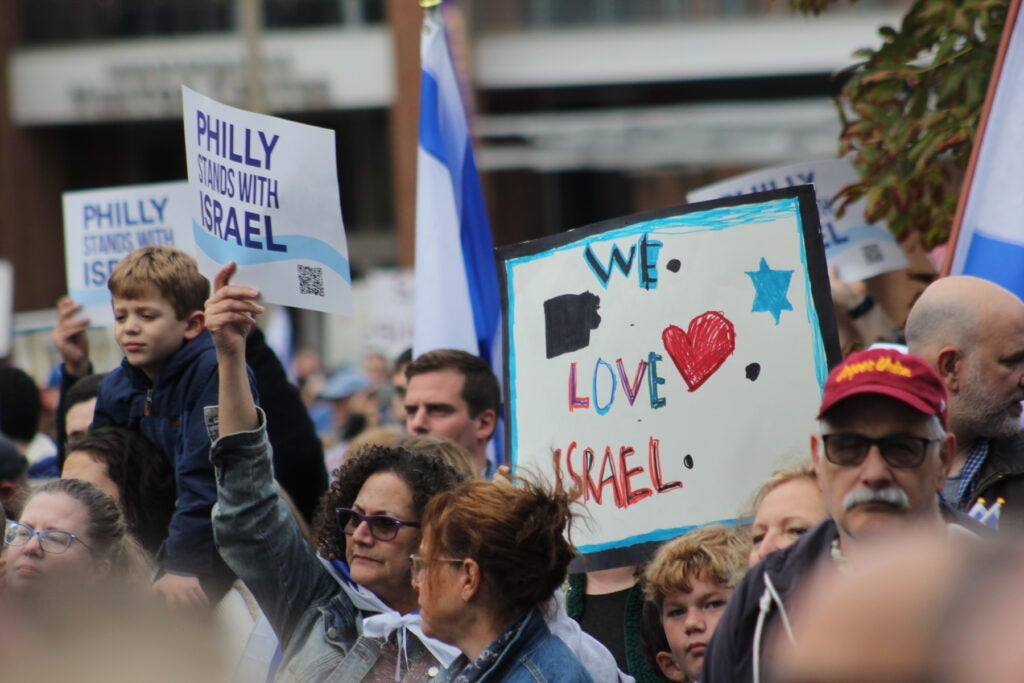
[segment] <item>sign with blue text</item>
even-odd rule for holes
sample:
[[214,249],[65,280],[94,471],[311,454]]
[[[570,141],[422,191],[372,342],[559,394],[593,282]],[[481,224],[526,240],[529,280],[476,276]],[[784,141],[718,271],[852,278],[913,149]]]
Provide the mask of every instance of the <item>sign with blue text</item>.
[[585,558],[579,569],[598,569],[640,563],[661,542],[711,522],[734,522],[755,488],[778,466],[809,457],[807,446],[828,368],[840,358],[813,187],[805,186],[667,209],[613,220],[498,250],[505,302],[507,445],[515,471],[542,475],[574,489],[590,518],[573,528],[571,539]]
[[112,326],[114,321],[107,281],[114,266],[129,253],[137,248],[152,245],[172,246],[189,253],[195,252],[187,211],[188,185],[183,181],[167,183],[139,185],[67,192],[63,196],[64,241],[69,296],[83,306],[83,313],[95,326]]
[[339,194],[333,131],[233,108],[201,95],[183,86],[183,107],[192,228],[201,271],[210,279],[222,265],[233,260],[240,266],[233,282],[258,288],[267,302],[330,313],[348,314],[352,313],[351,276]]
[[693,202],[810,183],[815,187],[826,257],[841,279],[849,282],[863,280],[886,272],[908,267],[908,259],[886,225],[878,223],[869,223],[865,217],[866,202],[863,198],[847,206],[840,217],[837,212],[834,197],[844,186],[858,182],[860,178],[848,158],[804,162],[763,169],[724,180],[688,193],[687,200]]

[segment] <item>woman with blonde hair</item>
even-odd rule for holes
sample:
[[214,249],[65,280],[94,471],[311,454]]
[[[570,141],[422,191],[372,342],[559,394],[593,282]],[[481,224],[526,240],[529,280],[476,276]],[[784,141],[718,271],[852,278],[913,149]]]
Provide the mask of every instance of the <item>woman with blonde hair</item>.
[[480,476],[473,464],[472,458],[468,451],[450,438],[430,435],[413,435],[398,439],[395,445],[409,450],[431,454],[452,467],[466,479],[476,479]]
[[752,542],[749,559],[751,567],[772,552],[792,545],[802,535],[828,516],[817,481],[817,477],[813,466],[808,462],[776,470],[762,485],[755,496],[753,505]]

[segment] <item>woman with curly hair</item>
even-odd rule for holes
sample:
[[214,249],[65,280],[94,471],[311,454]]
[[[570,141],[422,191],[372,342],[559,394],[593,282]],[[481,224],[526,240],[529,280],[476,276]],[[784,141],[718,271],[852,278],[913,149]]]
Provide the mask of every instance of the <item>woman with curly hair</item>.
[[316,549],[305,542],[290,512],[276,494],[264,414],[254,404],[245,372],[245,337],[262,307],[255,302],[257,290],[228,284],[234,269],[233,263],[217,273],[214,296],[206,303],[206,322],[217,348],[219,367],[219,433],[210,452],[217,472],[218,498],[213,517],[214,532],[224,560],[249,587],[273,627],[283,652],[277,681],[426,681],[455,659],[458,651],[423,635],[411,573],[410,555],[419,547],[421,513],[432,496],[454,486],[461,478],[452,468],[431,456],[397,447],[371,446],[341,466],[321,505],[314,531]]

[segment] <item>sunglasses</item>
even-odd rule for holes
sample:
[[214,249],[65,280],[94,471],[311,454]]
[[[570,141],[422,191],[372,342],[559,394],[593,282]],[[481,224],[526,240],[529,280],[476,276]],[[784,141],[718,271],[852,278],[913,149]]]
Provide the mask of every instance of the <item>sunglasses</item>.
[[900,469],[914,468],[920,466],[924,460],[929,445],[942,439],[929,439],[921,437],[905,436],[886,437],[874,439],[858,434],[829,434],[822,436],[825,454],[828,461],[836,465],[846,467],[855,467],[863,463],[872,447],[876,445],[884,461],[892,467]]
[[346,535],[352,535],[363,522],[367,524],[371,535],[378,541],[389,541],[394,540],[400,529],[404,526],[415,528],[420,528],[420,523],[401,520],[387,515],[364,515],[352,509],[340,507],[335,510],[337,522],[339,526]]

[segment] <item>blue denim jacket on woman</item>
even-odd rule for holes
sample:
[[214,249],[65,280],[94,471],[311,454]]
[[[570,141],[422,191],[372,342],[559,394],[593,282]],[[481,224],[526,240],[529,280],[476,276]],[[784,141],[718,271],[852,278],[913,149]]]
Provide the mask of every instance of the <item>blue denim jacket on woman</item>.
[[492,683],[592,683],[591,676],[570,649],[557,637],[552,634],[539,610],[534,607],[524,619],[512,626],[515,632],[502,634],[498,642],[508,639],[500,653],[480,670],[476,670],[464,655],[459,657],[446,672],[445,683],[481,683],[485,682]]
[[[275,681],[311,683],[322,681],[356,682],[362,680],[378,660],[384,640],[361,636],[361,615],[331,573],[322,565],[313,548],[302,536],[290,510],[278,495],[278,487],[272,476],[271,449],[266,436],[265,419],[260,410],[261,426],[256,430],[229,435],[215,440],[210,453],[216,472],[218,500],[213,510],[213,530],[221,556],[252,592],[279,639],[284,656]],[[412,636],[408,640],[408,654],[410,662],[433,656]]]

